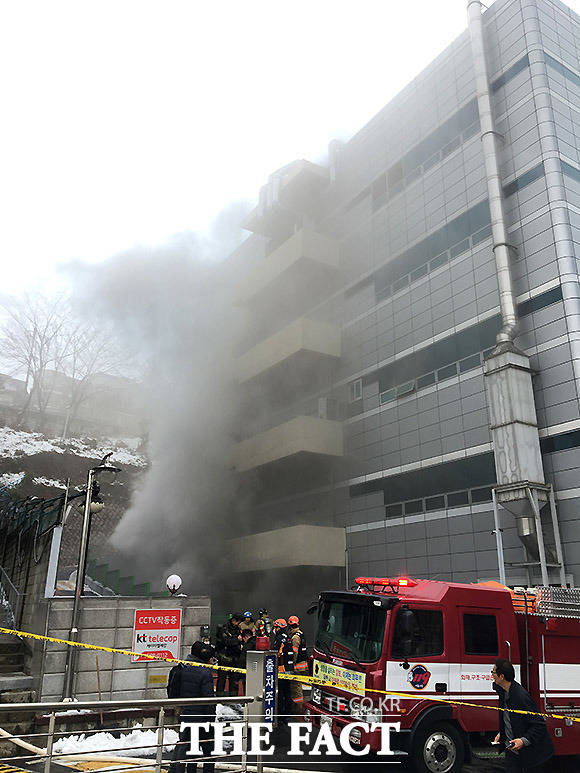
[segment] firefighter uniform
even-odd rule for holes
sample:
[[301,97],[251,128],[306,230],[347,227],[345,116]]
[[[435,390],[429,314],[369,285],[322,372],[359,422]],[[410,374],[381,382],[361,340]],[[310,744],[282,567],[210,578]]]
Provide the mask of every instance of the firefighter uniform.
[[255,623],[256,629],[256,636],[263,637],[270,637],[272,633],[272,621],[269,616],[267,608],[261,608],[259,612],[259,616]]
[[240,623],[239,629],[242,633],[246,630],[250,631],[252,636],[254,636],[256,631],[256,625],[251,614],[252,613],[248,611],[244,613],[244,619]]
[[[274,623],[273,632],[271,642],[271,648],[277,652],[278,669],[278,673],[282,674],[286,672],[286,653],[288,641],[288,636],[286,632],[287,622],[282,619],[277,619]],[[282,679],[278,681],[278,721],[287,724],[288,720],[288,715],[292,714],[292,705],[290,695],[290,685],[288,680]]]
[[[289,617],[290,628],[285,649],[285,658],[287,671],[299,675],[306,675],[308,672],[308,655],[304,639],[304,635],[299,626],[299,619],[295,616]],[[292,707],[292,713],[297,714],[302,714],[303,696],[303,691],[301,682],[292,680],[290,683],[290,695]]]

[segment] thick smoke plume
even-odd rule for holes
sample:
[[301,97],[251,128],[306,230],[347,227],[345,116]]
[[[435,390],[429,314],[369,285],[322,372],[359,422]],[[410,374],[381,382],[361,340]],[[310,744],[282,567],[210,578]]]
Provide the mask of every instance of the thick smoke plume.
[[152,465],[133,494],[132,503],[112,537],[112,547],[123,555],[123,571],[132,570],[139,580],[151,580],[153,588],[162,586],[167,573],[177,571],[185,578],[185,592],[204,592],[210,581],[219,579],[224,558],[223,543],[228,535],[228,517],[234,489],[234,479],[228,465],[236,407],[233,372],[236,319],[222,259],[232,250],[239,232],[235,228],[242,218],[241,206],[234,206],[216,221],[217,227],[209,238],[186,233],[157,248],[135,248],[94,267],[76,266],[73,273],[83,307],[90,304],[102,318],[113,322],[121,338],[145,366],[144,388],[148,417],[148,454]]

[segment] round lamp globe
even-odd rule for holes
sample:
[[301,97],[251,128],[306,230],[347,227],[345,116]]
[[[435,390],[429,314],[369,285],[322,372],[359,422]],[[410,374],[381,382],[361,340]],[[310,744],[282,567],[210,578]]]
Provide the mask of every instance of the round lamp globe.
[[167,587],[171,594],[176,593],[180,588],[182,584],[182,580],[180,576],[176,574],[172,574],[167,578],[166,583]]

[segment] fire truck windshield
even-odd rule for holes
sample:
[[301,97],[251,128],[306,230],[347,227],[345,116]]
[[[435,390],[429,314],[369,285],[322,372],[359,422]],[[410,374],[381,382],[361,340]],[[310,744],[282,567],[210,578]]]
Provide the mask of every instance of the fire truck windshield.
[[352,602],[340,599],[322,598],[320,606],[315,648],[343,658],[371,662],[377,661],[381,654],[384,636],[386,617],[386,610],[367,603]]

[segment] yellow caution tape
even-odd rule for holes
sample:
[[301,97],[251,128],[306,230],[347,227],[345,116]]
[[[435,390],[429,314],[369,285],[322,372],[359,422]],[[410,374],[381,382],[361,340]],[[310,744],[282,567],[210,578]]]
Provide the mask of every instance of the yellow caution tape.
[[217,670],[225,670],[243,674],[246,674],[246,669],[226,666],[212,665],[204,663],[158,656],[121,649],[83,643],[36,634],[0,627],[0,633],[4,633],[17,636],[43,641],[45,641],[92,650],[102,651],[110,653],[126,655],[133,657],[145,658],[149,660],[165,662],[177,664],[201,666]]
[[[133,651],[78,642],[0,627],[1,633],[87,649],[145,658],[149,660],[194,666],[245,674],[247,669],[227,666],[212,665],[205,663],[133,652]],[[480,704],[422,695],[384,690],[373,688],[365,688],[365,693],[373,693],[402,698],[443,703],[449,705],[492,710],[500,712],[508,711],[512,714],[517,714],[569,721],[569,722],[580,723],[580,717],[575,717],[550,713],[532,712],[523,710],[511,709],[492,705]],[[334,687],[340,689],[340,685],[335,682],[322,680],[315,677],[294,674],[280,673],[277,678],[291,680],[322,687]]]

